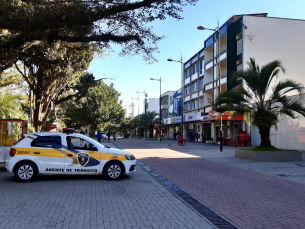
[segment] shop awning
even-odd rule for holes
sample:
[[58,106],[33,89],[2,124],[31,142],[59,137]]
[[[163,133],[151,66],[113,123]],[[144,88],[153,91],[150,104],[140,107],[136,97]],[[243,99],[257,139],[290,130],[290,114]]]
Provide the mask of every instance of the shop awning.
[[233,118],[229,119],[229,115],[223,115],[222,118],[222,120],[243,120],[244,116],[243,118],[243,115],[238,115]]
[[200,121],[204,122],[208,122],[215,121],[217,119],[213,118],[205,118]]

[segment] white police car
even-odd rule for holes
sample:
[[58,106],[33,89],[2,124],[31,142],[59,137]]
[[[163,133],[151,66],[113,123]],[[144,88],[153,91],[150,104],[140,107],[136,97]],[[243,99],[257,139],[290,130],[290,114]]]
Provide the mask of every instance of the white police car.
[[34,179],[37,174],[104,174],[107,179],[115,180],[119,178],[124,174],[135,172],[136,160],[132,154],[122,150],[107,147],[84,135],[75,133],[69,134],[58,132],[41,132],[37,133],[25,134],[23,138],[11,147],[9,157],[6,162],[6,168],[9,172],[14,173],[17,179],[23,181],[30,181]]

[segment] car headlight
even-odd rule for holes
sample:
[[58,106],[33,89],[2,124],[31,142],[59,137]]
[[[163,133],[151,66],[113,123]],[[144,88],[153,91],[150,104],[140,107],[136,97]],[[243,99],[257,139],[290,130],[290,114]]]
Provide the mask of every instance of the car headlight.
[[135,157],[131,154],[126,154],[125,156],[127,160],[135,160]]

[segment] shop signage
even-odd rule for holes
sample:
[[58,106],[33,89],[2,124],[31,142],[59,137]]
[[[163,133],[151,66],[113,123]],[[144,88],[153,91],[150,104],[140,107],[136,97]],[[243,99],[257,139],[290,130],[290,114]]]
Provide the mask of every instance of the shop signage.
[[213,111],[209,111],[209,117],[211,118],[212,117],[216,117],[217,113],[218,112]]
[[181,117],[176,117],[175,119],[175,123],[177,123],[181,122]]
[[193,120],[193,118],[194,120],[193,115],[189,115],[187,119],[188,120]]

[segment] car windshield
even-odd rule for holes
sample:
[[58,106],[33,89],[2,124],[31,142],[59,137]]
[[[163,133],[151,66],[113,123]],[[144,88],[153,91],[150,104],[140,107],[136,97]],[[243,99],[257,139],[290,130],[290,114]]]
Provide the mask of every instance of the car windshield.
[[86,136],[83,135],[80,137],[86,139],[84,140],[94,141],[94,144],[97,144],[105,148],[108,148],[106,146],[100,143],[95,139],[90,138]]

